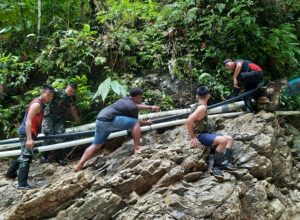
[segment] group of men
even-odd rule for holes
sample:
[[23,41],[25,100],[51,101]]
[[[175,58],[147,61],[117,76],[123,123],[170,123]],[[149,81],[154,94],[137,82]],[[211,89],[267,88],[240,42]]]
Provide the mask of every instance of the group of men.
[[[79,123],[79,118],[75,107],[74,100],[75,92],[77,88],[75,84],[69,84],[65,90],[59,91],[55,91],[53,87],[45,84],[42,88],[40,97],[33,99],[29,105],[19,130],[19,134],[21,145],[21,154],[17,160],[12,163],[6,174],[6,178],[14,178],[18,177],[18,189],[25,190],[33,188],[27,182],[28,178],[29,166],[32,160],[34,143],[42,127],[44,135],[64,133],[64,116],[68,108],[75,119]],[[93,144],[86,149],[79,162],[75,165],[74,170],[79,171],[83,169],[85,162],[95,156],[99,150],[107,140],[108,136],[113,132],[123,130],[131,130],[132,135],[134,142],[134,153],[139,153],[147,147],[141,145],[140,141],[141,131],[141,126],[149,125],[153,124],[151,120],[143,121],[138,121],[138,114],[139,110],[159,111],[160,107],[141,104],[143,97],[143,90],[139,88],[132,88],[129,92],[129,96],[121,99],[103,109],[98,113],[95,124],[96,126]],[[215,148],[214,159],[214,163],[211,172],[217,179],[223,179],[223,171],[233,171],[237,169],[232,163],[233,145],[234,141],[231,136],[222,134],[215,134],[208,130],[207,111],[207,104],[210,97],[209,90],[206,86],[200,86],[196,91],[197,102],[192,108],[191,113],[186,122],[187,129],[191,139],[191,147],[195,148],[200,144]],[[240,86],[244,87],[246,91],[255,88],[262,80],[262,70],[259,66],[248,60],[240,60],[234,61],[227,58],[224,62],[225,67],[233,71],[233,83],[234,89],[231,97],[238,95]],[[251,100],[251,96],[244,98],[247,111],[252,111]],[[57,158],[58,162],[62,163],[62,158]],[[50,103],[46,108],[44,104],[49,102]],[[46,158],[46,155],[42,155]]]
[[[32,161],[34,154],[33,149],[35,144],[34,142],[41,131],[42,130],[45,135],[49,135],[60,134],[65,132],[64,122],[67,111],[70,111],[76,122],[80,121],[75,105],[75,99],[77,84],[71,83],[63,90],[56,90],[51,86],[46,84],[42,86],[40,96],[32,100],[27,107],[25,114],[19,129],[19,136],[21,148],[21,154],[18,159],[13,161],[4,177],[13,179],[18,177],[18,189],[25,190],[32,188],[27,182],[30,164]],[[66,163],[64,159],[65,154],[63,150],[58,150],[48,154],[44,153],[41,158],[41,162],[49,162],[49,159],[57,162],[61,165],[65,165]],[[47,144],[52,144],[62,140],[49,140],[44,142]]]

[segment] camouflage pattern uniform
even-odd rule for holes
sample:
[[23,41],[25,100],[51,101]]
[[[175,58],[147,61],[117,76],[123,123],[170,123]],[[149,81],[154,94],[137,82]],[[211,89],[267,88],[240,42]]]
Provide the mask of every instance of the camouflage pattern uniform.
[[[74,106],[76,100],[74,96],[72,97],[68,96],[65,91],[66,90],[59,90],[55,92],[53,100],[47,105],[44,114],[44,116],[42,124],[42,132],[46,135],[50,135],[61,134],[65,132],[64,121],[64,117],[66,113],[71,106]],[[64,150],[57,150],[52,152],[49,154],[50,160],[59,160],[63,159],[64,155],[65,155]],[[63,142],[63,139],[57,139],[53,140],[50,140],[45,143],[47,145]],[[45,153],[44,156],[46,156]]]

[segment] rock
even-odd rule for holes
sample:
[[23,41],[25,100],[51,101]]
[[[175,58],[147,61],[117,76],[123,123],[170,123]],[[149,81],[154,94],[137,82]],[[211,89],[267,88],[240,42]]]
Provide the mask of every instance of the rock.
[[128,204],[130,205],[134,205],[138,200],[139,199],[139,195],[135,192],[133,191],[129,196],[128,200]]
[[258,183],[257,183],[250,187],[249,187],[245,195],[241,200],[241,204],[243,212],[243,216],[241,216],[245,219],[249,218],[254,219],[267,219],[268,212],[267,207],[268,209],[267,194],[265,188],[262,184]]
[[184,179],[188,182],[193,182],[197,181],[202,177],[203,173],[204,172],[192,172],[194,173],[190,173],[184,176]]
[[29,191],[27,196],[23,197],[21,201],[15,206],[11,209],[9,213],[5,218],[9,220],[18,219],[37,219],[46,217],[51,215],[56,212],[57,208],[65,205],[68,201],[77,196],[81,194],[83,190],[87,188],[91,183],[82,173],[80,173],[75,175],[71,175],[69,178],[58,182],[46,189],[40,191],[36,190]]
[[[300,216],[300,163],[297,157],[291,155],[292,134],[288,133],[289,125],[285,127],[272,113],[261,112],[257,114],[246,114],[232,118],[217,117],[209,122],[218,129],[216,133],[232,135],[235,139],[233,156],[235,164],[240,168],[232,173],[224,172],[224,181],[219,181],[209,173],[209,160],[212,156],[209,148],[199,147],[191,150],[189,136],[185,125],[176,127],[169,130],[152,131],[144,134],[142,141],[150,147],[140,154],[133,154],[132,145],[132,140],[128,140],[119,148],[110,153],[110,149],[105,149],[100,156],[89,161],[90,167],[78,173],[74,173],[72,161],[67,167],[59,167],[53,164],[43,165],[33,162],[29,181],[41,187],[24,193],[15,190],[16,181],[10,181],[0,178],[0,219],[77,219],[81,220],[92,219],[138,220],[147,219],[227,219],[237,220],[242,219],[285,220]],[[4,173],[8,163],[4,163],[0,168]],[[295,127],[291,129],[294,135],[299,129]],[[159,82],[160,78],[153,79]]]
[[113,215],[121,209],[125,207],[125,202],[118,196],[114,194],[109,190],[103,189],[92,195],[87,195],[85,198],[78,201],[67,209],[63,211],[60,211],[56,217],[56,219],[111,219]]
[[268,210],[270,211],[273,216],[273,218],[277,220],[278,219],[279,219],[283,212],[285,208],[283,204],[281,203],[279,199],[276,199],[272,200],[269,204]]
[[163,177],[158,183],[159,187],[165,187],[175,183],[183,179],[184,175],[184,168],[181,166],[177,166],[174,168],[168,173],[164,176]]

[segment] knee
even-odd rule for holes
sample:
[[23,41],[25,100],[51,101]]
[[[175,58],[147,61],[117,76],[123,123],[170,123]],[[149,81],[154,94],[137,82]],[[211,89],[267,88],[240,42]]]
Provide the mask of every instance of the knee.
[[219,140],[219,144],[224,145],[228,144],[227,143],[227,138],[225,137],[221,137]]
[[92,147],[95,151],[97,151],[101,149],[102,144],[93,144]]
[[229,142],[233,143],[234,141],[233,137],[228,135],[225,136],[227,140],[227,142]]

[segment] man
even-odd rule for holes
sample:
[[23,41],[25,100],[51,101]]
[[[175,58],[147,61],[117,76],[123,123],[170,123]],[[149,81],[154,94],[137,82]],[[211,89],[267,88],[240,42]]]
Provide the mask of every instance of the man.
[[[40,132],[43,115],[44,114],[45,104],[51,101],[53,97],[54,91],[53,87],[49,85],[43,85],[40,97],[36,98],[32,100],[27,108],[26,112],[20,127],[19,128],[19,136],[21,144],[21,154],[17,160],[12,163],[8,170],[6,174],[6,178],[13,178],[18,177],[18,189],[23,190],[27,190],[32,188],[27,182],[29,170],[30,163],[32,162],[33,154],[34,142],[37,136]],[[19,169],[18,174],[16,173]]]
[[74,168],[75,171],[80,171],[83,167],[85,162],[94,156],[106,141],[110,133],[113,132],[123,130],[127,130],[131,129],[132,134],[134,142],[134,152],[139,153],[146,148],[140,145],[140,137],[141,131],[140,126],[152,124],[151,120],[145,121],[138,121],[138,111],[146,109],[154,111],[157,111],[161,108],[158,106],[150,106],[141,104],[143,96],[143,90],[139,88],[132,88],[129,92],[129,97],[123,98],[120,99],[111,105],[101,110],[98,114],[96,122],[95,136],[94,137],[93,144],[86,149],[80,161]]
[[[42,131],[46,136],[49,135],[61,134],[65,132],[64,121],[65,116],[68,109],[75,120],[78,124],[80,120],[77,111],[75,107],[75,97],[77,85],[73,83],[69,83],[67,87],[63,90],[59,90],[55,91],[54,97],[50,104],[46,107],[42,124]],[[64,150],[57,150],[47,154],[45,152],[41,158],[41,162],[48,162],[48,155],[52,156],[52,159],[59,163],[61,165],[66,165],[66,161],[63,160],[65,155]],[[58,140],[45,141],[46,145],[62,142],[62,139],[56,139]]]
[[[245,92],[256,88],[259,83],[263,81],[263,72],[262,68],[258,65],[248,60],[238,60],[234,61],[231,59],[226,59],[224,62],[225,67],[233,72],[233,91],[229,98],[231,98],[238,95],[241,86],[245,87]],[[244,98],[245,105],[246,109],[248,112],[252,112],[251,97],[256,97],[256,95],[251,95]]]
[[197,88],[197,101],[199,102],[192,107],[191,113],[186,122],[188,132],[191,138],[191,145],[193,149],[198,146],[199,142],[205,146],[212,147],[216,147],[215,151],[214,160],[214,164],[212,168],[211,172],[215,177],[219,179],[223,179],[223,174],[222,170],[227,171],[232,171],[236,170],[236,167],[230,163],[232,157],[233,149],[232,151],[233,142],[233,138],[228,135],[220,135],[212,133],[208,133],[207,108],[207,103],[210,97],[209,91],[207,87],[201,87]]

